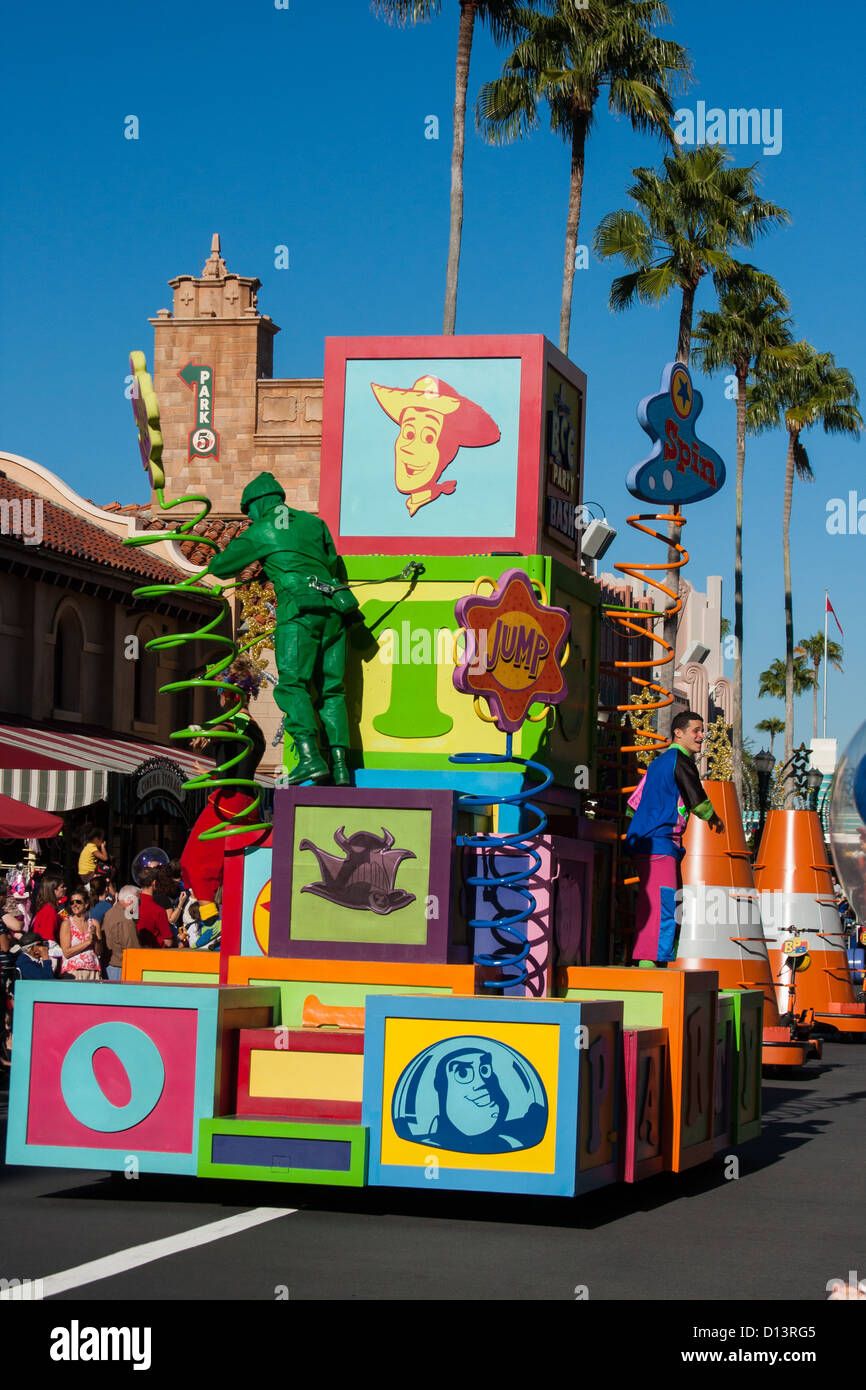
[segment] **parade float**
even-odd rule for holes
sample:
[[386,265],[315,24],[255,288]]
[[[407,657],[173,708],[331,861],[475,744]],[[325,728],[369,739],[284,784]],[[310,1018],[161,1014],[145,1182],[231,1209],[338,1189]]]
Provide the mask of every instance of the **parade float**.
[[[809,1053],[780,1018],[749,871],[730,877],[743,856],[737,808],[725,804],[728,838],[707,870],[747,904],[719,948],[705,950],[693,910],[677,969],[642,970],[609,964],[618,828],[585,815],[584,795],[596,773],[600,591],[579,569],[586,377],[542,337],[330,339],[326,354],[320,519],[285,507],[278,479],[263,473],[244,490],[249,529],[201,575],[180,582],[214,597],[215,620],[195,633],[154,639],[167,644],[212,640],[211,666],[170,688],[205,684],[228,706],[210,724],[236,751],[190,783],[228,801],[200,834],[223,846],[220,951],[126,951],[122,983],[17,986],[7,1157],[13,1163],[302,1183],[458,1189],[567,1196],[698,1165],[760,1133],[762,1041],[791,1065]],[[251,744],[241,719],[245,693],[230,681],[239,643],[216,632],[234,584],[212,587],[256,558],[274,584],[279,703],[286,720],[285,767],[266,818],[256,783],[238,775]],[[683,364],[671,364],[640,418],[657,445],[628,486],[669,509],[646,520],[680,519],[679,502],[714,494],[725,477],[722,462],[693,433],[701,401]],[[210,505],[205,497],[167,498],[156,400],[141,353],[131,359],[141,452],[162,508],[185,507],[171,537],[183,541]],[[690,848],[693,883],[707,846]]]

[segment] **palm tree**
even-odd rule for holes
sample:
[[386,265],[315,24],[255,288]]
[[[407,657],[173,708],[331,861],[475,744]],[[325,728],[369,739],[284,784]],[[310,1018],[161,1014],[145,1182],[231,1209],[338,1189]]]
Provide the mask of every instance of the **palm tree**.
[[774,739],[776,735],[784,731],[784,720],[776,716],[770,716],[756,724],[757,730],[769,734],[770,740],[770,753],[773,754]]
[[[466,100],[472,44],[476,18],[486,24],[497,44],[513,39],[519,31],[513,14],[518,7],[515,0],[459,0],[460,8],[457,49],[451,168],[451,207],[443,333],[449,335],[455,332],[457,295],[463,219],[463,172],[466,114]],[[424,22],[440,11],[442,0],[374,0],[375,12],[398,24]]]
[[[811,480],[813,474],[807,452],[799,436],[810,427],[819,423],[827,434],[849,434],[858,439],[864,422],[857,408],[859,397],[853,376],[848,370],[837,366],[832,353],[819,353],[810,344],[802,342],[795,362],[779,366],[759,357],[755,382],[748,391],[747,427],[757,433],[783,425],[788,432],[783,511],[783,552],[785,591],[786,659],[785,696],[786,707],[785,762],[790,761],[793,751],[794,650],[790,552],[790,521],[794,474]],[[786,796],[788,806],[793,802],[794,788],[789,775]]]
[[[780,699],[786,699],[786,661],[778,657],[759,676],[759,699],[767,696]],[[806,664],[803,653],[795,653],[793,669],[793,683],[794,694],[797,698],[812,686],[814,677]]]
[[[786,210],[757,196],[757,166],[732,167],[732,157],[721,146],[707,145],[665,156],[663,173],[645,167],[633,170],[636,181],[628,191],[636,209],[622,209],[605,215],[596,231],[593,246],[603,260],[620,255],[631,270],[613,280],[609,297],[610,309],[621,312],[639,302],[657,305],[676,289],[682,292],[676,358],[688,366],[689,361],[695,296],[702,278],[709,273],[718,289],[741,269],[730,253],[732,248],[752,246],[758,237],[790,219]],[[768,276],[763,282],[769,294],[775,284]],[[753,269],[755,283],[760,283],[760,273]]]
[[678,74],[691,75],[688,52],[677,43],[659,38],[652,30],[657,24],[670,22],[669,10],[663,0],[558,0],[553,15],[541,15],[524,6],[515,10],[523,33],[499,80],[483,85],[477,103],[477,124],[489,141],[503,144],[539,128],[539,107],[544,100],[549,108],[551,130],[571,146],[570,190],[567,216],[559,343],[561,352],[568,353],[574,276],[582,200],[586,141],[594,124],[603,89],[607,87],[607,105],[613,113],[625,116],[636,131],[657,133],[673,141],[671,95]]
[[[757,196],[756,166],[733,167],[731,156],[720,146],[708,145],[664,157],[662,173],[646,167],[633,170],[636,181],[628,191],[635,209],[621,209],[602,218],[594,238],[595,251],[604,259],[620,255],[631,270],[613,280],[608,301],[612,309],[619,312],[639,302],[658,304],[676,289],[681,295],[676,357],[689,364],[695,296],[702,278],[709,273],[720,290],[727,279],[741,272],[731,253],[733,248],[751,246],[759,236],[790,219],[786,210]],[[676,593],[679,587],[677,544],[682,530],[676,522],[669,522],[668,587]],[[677,599],[663,625],[663,639],[675,650],[680,603]],[[659,710],[659,733],[669,736],[672,704]],[[671,691],[673,686],[673,662],[668,662],[660,674],[660,683]],[[771,294],[775,283],[754,270],[753,284]]]
[[[824,633],[819,633],[809,638],[801,639],[798,645],[812,663],[814,669],[813,686],[813,737],[818,738],[818,693],[820,665],[824,657]],[[827,658],[837,670],[842,671],[843,648],[837,641],[827,638]]]
[[731,275],[721,289],[718,312],[702,312],[695,334],[697,360],[708,374],[727,368],[733,368],[737,384],[736,450],[737,471],[736,484],[734,630],[735,637],[732,742],[732,776],[741,804],[743,795],[743,583],[742,560],[743,485],[746,445],[746,392],[748,376],[755,358],[761,353],[777,355],[791,343],[790,321],[782,313],[789,308],[789,302],[776,282],[749,265],[742,265]]

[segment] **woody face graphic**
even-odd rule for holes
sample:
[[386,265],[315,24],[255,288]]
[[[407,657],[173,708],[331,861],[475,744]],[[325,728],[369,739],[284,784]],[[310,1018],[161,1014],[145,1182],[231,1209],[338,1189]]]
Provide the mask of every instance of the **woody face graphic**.
[[398,491],[409,495],[428,486],[436,479],[441,468],[438,442],[443,429],[444,417],[435,411],[410,406],[403,413],[400,420],[400,430],[395,447],[395,483]]
[[410,515],[443,494],[452,494],[458,485],[455,478],[440,483],[441,476],[462,447],[481,446],[495,443],[500,437],[499,427],[483,409],[438,378],[424,375],[410,388],[389,387],[371,383],[371,387],[381,408],[399,426],[394,455],[394,478],[396,490],[406,497],[406,505]]

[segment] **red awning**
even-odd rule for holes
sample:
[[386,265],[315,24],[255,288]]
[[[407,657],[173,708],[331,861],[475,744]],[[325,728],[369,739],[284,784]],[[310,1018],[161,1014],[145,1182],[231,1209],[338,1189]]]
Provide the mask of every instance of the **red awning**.
[[50,839],[58,835],[63,829],[63,821],[61,817],[34,808],[4,795],[0,794],[0,839]]
[[[113,771],[128,775],[135,772],[146,762],[156,758],[174,763],[185,781],[197,774],[197,762],[211,770],[215,762],[185,741],[177,741],[168,746],[145,743],[104,730],[47,723],[30,726],[14,723],[0,723],[0,793],[46,811],[59,812],[92,805],[108,796],[108,772]],[[263,786],[273,785],[272,778],[260,773],[255,779]]]
[[176,765],[184,778],[194,777],[196,760],[211,768],[213,761],[179,742],[170,746],[151,744],[117,736],[110,731],[81,727],[76,728],[48,722],[36,725],[0,723],[0,793],[45,811],[60,812],[92,805],[108,796],[108,772],[113,771],[128,775],[153,758],[167,759]]
[[196,760],[212,765],[210,760],[181,740],[169,746],[141,742],[103,730],[85,730],[45,723],[29,727],[0,723],[0,769],[83,769],[102,773],[111,770],[129,774],[145,761],[155,757],[171,758],[189,777],[194,775]]

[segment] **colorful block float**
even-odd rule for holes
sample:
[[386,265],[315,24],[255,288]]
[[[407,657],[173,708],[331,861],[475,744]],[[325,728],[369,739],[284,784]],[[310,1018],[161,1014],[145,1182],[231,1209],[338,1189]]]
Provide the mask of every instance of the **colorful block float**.
[[[600,903],[610,896],[612,830],[582,819],[583,793],[593,790],[599,657],[599,590],[578,570],[586,379],[542,337],[446,339],[335,340],[326,346],[321,505],[361,604],[346,671],[352,786],[279,786],[272,824],[228,838],[223,879],[221,952],[128,951],[121,984],[20,984],[16,999],[8,1158],[12,1162],[118,1169],[134,1160],[143,1170],[245,1180],[577,1196],[702,1163],[759,1132],[762,979],[720,979],[717,969],[645,970],[611,967]],[[422,486],[395,446],[404,402],[440,417]],[[466,432],[447,428],[456,411],[465,411]]]

